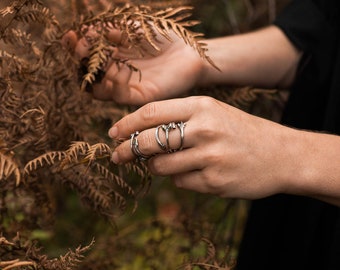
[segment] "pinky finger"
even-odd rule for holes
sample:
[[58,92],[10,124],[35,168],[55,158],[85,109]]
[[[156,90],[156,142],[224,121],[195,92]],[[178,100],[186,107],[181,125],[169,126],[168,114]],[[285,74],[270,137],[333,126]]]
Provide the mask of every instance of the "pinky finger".
[[172,174],[171,179],[174,183],[176,187],[180,188],[194,191],[202,193],[213,193],[210,186],[207,183],[205,178],[203,177],[202,170],[195,170],[190,172],[179,174],[173,175]]

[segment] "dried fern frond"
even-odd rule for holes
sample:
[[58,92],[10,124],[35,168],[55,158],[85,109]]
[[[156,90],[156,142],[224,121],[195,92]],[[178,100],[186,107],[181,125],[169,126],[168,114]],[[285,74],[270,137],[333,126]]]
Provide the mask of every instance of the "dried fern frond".
[[65,152],[61,151],[51,151],[32,160],[27,163],[24,168],[24,172],[27,174],[29,174],[33,171],[37,170],[40,167],[44,167],[45,163],[46,164],[50,166],[54,164],[59,161],[63,160],[66,157]]
[[104,37],[103,35],[100,35],[93,44],[91,49],[90,50],[91,52],[89,58],[88,65],[87,69],[88,73],[84,75],[81,88],[83,90],[85,90],[87,84],[92,84],[96,79],[96,75],[100,72],[98,71],[104,70],[104,69],[108,62],[109,58],[113,51],[110,47],[109,43],[107,41]]
[[16,260],[2,261],[0,262],[0,266],[2,270],[19,269],[23,267],[33,267],[33,269],[36,269],[36,263],[31,261],[21,261],[18,259],[14,259]]
[[[38,269],[53,270],[58,269],[62,270],[70,269],[74,269],[79,266],[81,262],[84,258],[84,254],[90,250],[94,244],[94,239],[88,245],[84,246],[79,246],[74,250],[70,250],[64,255],[62,255],[58,258],[49,259],[47,255],[43,254],[41,248],[37,247],[35,243],[29,240],[24,240],[19,234],[10,241],[4,237],[0,237],[0,254],[1,258],[0,265],[1,269],[5,270],[14,269]],[[10,251],[15,250],[15,253]]]
[[4,17],[5,16],[14,14],[20,11],[21,8],[26,5],[33,5],[38,3],[40,4],[42,3],[38,0],[14,0],[10,5],[0,9],[0,15]]
[[265,97],[270,99],[271,98],[273,99],[277,93],[277,90],[259,89],[247,87],[245,88],[241,88],[233,90],[235,91],[230,91],[229,96],[230,104],[239,108],[247,108],[251,106],[260,96],[265,96]]
[[125,164],[125,167],[127,171],[130,171],[134,173],[141,179],[141,183],[139,191],[136,193],[140,194],[141,192],[143,197],[149,190],[151,186],[152,182],[152,178],[145,164],[143,163],[137,162],[139,163],[129,163]]
[[[118,216],[127,211],[128,201],[124,193],[117,189],[117,185],[112,185],[112,182],[94,174],[88,173],[84,174],[84,168],[80,167],[81,168],[74,168],[60,172],[57,177],[63,185],[68,186],[79,193],[79,195],[84,205],[90,208],[94,212],[104,217],[115,227],[115,221]],[[135,208],[137,203],[134,199],[133,208]]]
[[27,53],[31,53],[32,52],[38,54],[39,50],[36,43],[32,38],[31,34],[21,29],[11,28],[3,34],[2,39],[5,44],[17,44],[17,45],[22,47]]
[[[7,29],[10,24],[11,26],[11,24],[15,17],[17,13],[19,13],[22,8],[31,1],[27,0],[17,0],[15,1],[11,1],[13,2],[9,5],[5,6],[5,7],[0,9],[0,15],[2,18],[0,28],[0,39],[2,39],[4,33]],[[5,21],[6,17],[12,16],[9,18],[6,20]]]
[[156,9],[161,10],[171,7],[186,6],[191,5],[193,4],[193,0],[165,0],[167,1],[161,0],[133,0],[132,2],[137,5],[141,5],[142,4],[146,5],[151,6],[156,10]]
[[32,129],[34,129],[35,133],[40,134],[40,139],[36,140],[34,144],[38,150],[42,149],[42,150],[47,148],[49,143],[48,127],[47,123],[47,119],[45,111],[44,111],[41,107],[28,110],[23,114],[20,117],[21,119],[25,117],[25,116],[29,116],[30,118],[31,125]]
[[109,170],[108,168],[98,163],[94,163],[91,167],[101,175],[105,181],[113,182],[115,186],[116,185],[121,189],[125,190],[127,194],[134,197],[135,196],[135,192],[133,189],[123,178]]
[[170,34],[170,30],[174,31],[178,37],[182,38],[185,42],[195,49],[203,59],[207,60],[210,64],[218,70],[219,69],[210,58],[207,54],[208,49],[206,43],[200,41],[199,38],[203,37],[203,33],[197,33],[189,30],[188,28],[199,24],[199,21],[187,20],[191,15],[191,11],[193,8],[189,6],[185,7],[169,8],[159,11],[153,14],[151,19],[158,32],[171,41]]
[[88,245],[84,246],[79,246],[74,250],[69,250],[65,255],[61,255],[59,258],[51,259],[46,261],[42,261],[42,266],[46,269],[73,269],[77,267],[85,257],[84,254],[90,250],[94,244],[95,243],[94,238]]
[[109,159],[112,155],[112,150],[107,144],[103,143],[96,143],[98,144],[91,145],[87,152],[87,154],[84,159],[84,161],[86,161],[90,163],[95,160],[99,158],[105,158],[109,157]]
[[15,182],[17,186],[19,185],[21,180],[21,176],[19,168],[15,161],[11,157],[0,152],[0,181],[6,180],[10,178],[13,175],[15,179]]
[[6,51],[0,50],[0,58],[1,60],[5,60],[7,66],[13,65],[17,70],[17,74],[26,69],[28,65],[28,64],[24,59],[17,56]]
[[48,40],[52,40],[56,38],[56,34],[60,32],[61,31],[58,20],[56,18],[54,14],[46,7],[41,4],[34,4],[32,5],[31,5],[26,8],[24,8],[17,14],[16,19],[18,21],[26,23],[34,22],[42,24],[45,28],[44,27],[44,32],[42,33]]
[[[159,36],[166,38],[170,43],[172,40],[171,36],[173,32],[187,44],[195,49],[203,59],[207,61],[217,69],[216,65],[212,61],[207,54],[207,48],[205,43],[200,41],[203,34],[191,31],[189,28],[198,24],[200,22],[188,19],[191,15],[192,7],[188,6],[184,6],[175,8],[168,8],[164,10],[155,10],[148,6],[142,5],[136,6],[128,4],[121,7],[117,6],[97,15],[91,15],[85,18],[79,25],[79,31],[86,39],[90,44],[90,53],[87,71],[83,78],[82,87],[83,91],[87,84],[92,84],[96,79],[100,71],[105,71],[104,67],[108,64],[109,60],[118,64],[123,63],[128,64],[125,59],[118,59],[113,57],[114,48],[119,47],[120,44],[127,46],[141,57],[148,55],[161,51],[160,45],[161,43]],[[113,29],[118,29],[122,35],[122,40],[119,45],[113,42],[108,39],[108,33]],[[127,66],[134,71],[139,71],[135,67]]]
[[91,145],[87,142],[83,141],[74,141],[66,151],[51,151],[40,156],[28,162],[25,167],[25,174],[30,175],[41,167],[52,166],[56,170],[51,170],[62,183],[78,191],[84,202],[96,212],[108,218],[112,222],[116,217],[116,211],[117,209],[122,213],[126,212],[128,199],[133,200],[132,213],[137,209],[137,194],[134,187],[127,182],[121,175],[127,175],[131,170],[141,176],[141,183],[136,185],[142,187],[152,182],[145,166],[134,164],[125,167],[119,168],[111,162],[111,158],[113,150],[105,143],[98,143]]

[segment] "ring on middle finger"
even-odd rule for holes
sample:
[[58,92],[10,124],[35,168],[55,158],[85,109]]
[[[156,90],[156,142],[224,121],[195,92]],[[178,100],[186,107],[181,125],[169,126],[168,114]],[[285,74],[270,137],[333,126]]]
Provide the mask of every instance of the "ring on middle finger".
[[[172,122],[168,124],[163,124],[156,127],[155,133],[155,137],[158,144],[162,150],[167,152],[168,153],[172,153],[183,149],[184,135],[184,129],[187,123],[181,122],[178,123]],[[179,128],[180,136],[180,145],[177,149],[172,149],[170,145],[170,131],[176,129],[177,127]],[[165,135],[165,139],[166,143],[163,143],[160,138],[159,131],[161,130],[163,131]]]
[[167,151],[167,149],[166,145],[162,143],[159,137],[159,131],[162,127],[162,130],[165,130],[166,129],[166,125],[162,124],[164,125],[158,125],[160,126],[156,127],[155,133],[155,137],[158,144],[163,151]]

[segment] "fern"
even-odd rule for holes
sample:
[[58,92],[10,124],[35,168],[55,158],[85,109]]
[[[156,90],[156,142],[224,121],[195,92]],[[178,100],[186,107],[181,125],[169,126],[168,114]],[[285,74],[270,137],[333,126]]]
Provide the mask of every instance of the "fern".
[[[58,258],[49,259],[46,255],[42,253],[41,248],[37,247],[36,243],[26,239],[26,240],[18,234],[10,241],[4,237],[0,237],[0,254],[1,258],[0,265],[1,269],[5,270],[14,269],[43,269],[47,270],[64,269],[75,269],[81,262],[84,258],[84,254],[90,250],[94,244],[94,239],[88,245],[84,246],[79,246],[73,250],[69,250],[66,254],[62,255]],[[14,250],[16,252],[10,252]]]
[[[178,37],[183,39],[185,42],[196,50],[202,58],[206,60],[217,69],[218,69],[206,53],[207,51],[206,44],[198,40],[204,35],[189,30],[188,28],[196,25],[200,22],[187,20],[191,15],[192,7],[188,7],[168,8],[164,10],[154,10],[150,7],[145,5],[135,6],[128,4],[122,7],[118,6],[100,14],[87,17],[79,24],[79,31],[86,39],[90,44],[90,54],[87,69],[87,73],[84,75],[81,89],[85,90],[87,85],[96,81],[96,77],[100,71],[104,72],[106,66],[111,59],[113,62],[126,64],[131,70],[136,71],[139,70],[130,65],[123,59],[112,58],[113,48],[120,46],[112,42],[107,39],[107,34],[113,27],[121,31],[123,39],[120,43],[127,44],[133,51],[138,52],[142,58],[145,54],[153,54],[146,47],[145,43],[152,47],[157,53],[161,50],[159,46],[160,42],[157,37],[159,34],[171,42],[171,32],[174,32]],[[87,34],[91,30],[96,32],[95,36]]]
[[[127,208],[127,196],[133,199],[132,213],[136,210],[137,206],[136,193],[133,187],[129,185],[127,181],[113,171],[112,166],[116,166],[111,161],[112,149],[104,143],[98,143],[91,145],[87,142],[81,141],[77,141],[72,143],[68,149],[64,151],[51,151],[40,156],[28,162],[25,167],[25,173],[29,175],[41,168],[48,166],[52,166],[56,168],[55,173],[59,175],[63,184],[69,185],[80,193],[86,203],[98,213],[108,217],[111,222],[115,217],[115,205],[123,214]],[[130,165],[126,171],[133,170],[141,176],[141,186],[145,186],[146,178],[150,183],[146,167],[138,167],[142,165]],[[71,177],[77,175],[79,177]]]
[[114,182],[115,185],[124,190],[126,190],[127,194],[134,196],[136,194],[135,193],[132,187],[122,178],[116,174],[115,174],[106,167],[98,163],[94,163],[91,167],[101,175],[105,180],[106,181]]
[[112,155],[112,151],[110,147],[107,144],[103,143],[96,143],[98,144],[90,145],[92,146],[88,149],[87,154],[84,159],[90,163],[95,160],[99,158],[105,158],[109,157],[109,159]]
[[210,57],[206,54],[207,50],[207,45],[199,40],[204,34],[192,32],[186,28],[194,26],[200,23],[197,21],[193,21],[187,20],[191,15],[189,11],[191,11],[193,7],[179,7],[177,8],[168,8],[168,9],[156,12],[151,19],[159,33],[169,40],[171,40],[169,33],[170,33],[170,29],[176,33],[178,37],[182,38],[185,42],[195,49],[203,59],[207,60],[210,64],[218,70],[220,69],[213,63]]
[[104,69],[108,62],[109,58],[109,57],[112,53],[112,49],[110,49],[108,42],[105,40],[103,35],[100,35],[100,37],[96,39],[96,40],[92,46],[91,51],[91,53],[89,57],[88,68],[87,67],[88,72],[83,78],[81,89],[85,90],[87,84],[92,84],[96,79],[96,75],[100,72],[98,71],[104,70]]
[[14,176],[16,185],[18,186],[20,184],[21,176],[20,171],[17,164],[15,163],[11,157],[0,152],[0,181],[6,180],[10,178],[10,176]]
[[62,151],[51,151],[34,159],[30,161],[25,165],[24,170],[26,174],[30,174],[32,172],[36,170],[40,167],[44,167],[45,165],[46,164],[50,166],[54,164],[58,161],[60,161],[64,159],[65,157],[65,153]]

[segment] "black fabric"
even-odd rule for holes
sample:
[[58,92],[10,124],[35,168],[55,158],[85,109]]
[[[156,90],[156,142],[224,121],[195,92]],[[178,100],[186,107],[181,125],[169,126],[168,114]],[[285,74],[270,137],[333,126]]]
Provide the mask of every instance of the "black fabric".
[[[303,270],[331,270],[340,269],[340,208],[314,199],[280,194],[272,197],[253,201],[239,254],[237,270],[244,270],[257,269],[266,270],[296,269]],[[304,52],[299,68],[296,81],[292,87],[290,97],[283,115],[282,123],[291,126],[304,129],[324,131],[340,135],[340,0],[297,0],[291,2],[274,23],[281,28],[294,45]]]

